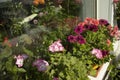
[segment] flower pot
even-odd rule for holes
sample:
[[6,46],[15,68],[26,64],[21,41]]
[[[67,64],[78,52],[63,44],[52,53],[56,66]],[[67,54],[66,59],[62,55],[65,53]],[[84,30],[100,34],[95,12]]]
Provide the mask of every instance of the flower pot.
[[119,31],[120,29],[120,19],[117,19],[117,24]]
[[108,65],[109,67],[110,62],[107,62],[103,64],[98,70],[96,76],[87,75],[89,76],[87,77],[91,80],[103,80],[105,77],[107,71]]

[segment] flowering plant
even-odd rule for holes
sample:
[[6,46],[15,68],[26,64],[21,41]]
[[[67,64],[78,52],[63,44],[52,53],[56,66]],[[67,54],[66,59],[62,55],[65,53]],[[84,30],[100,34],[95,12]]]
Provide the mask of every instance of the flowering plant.
[[111,53],[111,52],[113,49],[113,44],[111,44],[115,41],[114,40],[119,38],[120,34],[118,30],[118,27],[114,26],[116,27],[111,27],[111,26],[107,21],[107,20],[102,19],[98,20],[91,18],[86,18],[85,21],[78,24],[73,31],[73,33],[70,33],[72,34],[68,36],[68,41],[72,44],[68,45],[71,46],[71,51],[72,55],[79,57],[87,66],[86,66],[88,70],[88,71],[92,69],[93,72],[95,70],[93,70],[96,65],[99,66],[106,62],[110,60],[113,56]]
[[[26,24],[27,28],[27,34],[21,34],[21,36],[16,37],[10,40],[6,37],[3,42],[1,40],[0,47],[0,76],[1,80],[54,80],[88,80],[87,75],[87,74],[91,72],[94,65],[100,65],[107,61],[109,61],[112,57],[110,53],[113,49],[113,45],[112,44],[114,40],[115,39],[119,39],[119,34],[117,26],[113,28],[106,20],[102,19],[98,20],[91,18],[86,18],[84,22],[77,23],[79,22],[76,19],[68,18],[64,20],[62,19],[61,21],[61,16],[63,16],[59,10],[60,9],[55,7],[51,6],[53,7],[47,7],[44,9],[40,11],[36,18],[30,22],[35,28],[31,30],[28,28],[32,26],[30,26]],[[74,23],[74,27],[71,27],[71,22]],[[32,21],[33,21],[34,24],[32,24]],[[33,0],[36,1],[38,0]],[[66,22],[61,22],[64,21]],[[78,23],[77,25],[75,24]]]
[[8,79],[8,78],[12,80],[32,80],[32,79],[36,80],[40,79],[45,80],[67,80],[74,79],[87,80],[87,74],[92,72],[93,70],[94,72],[94,66],[96,65],[100,65],[108,61],[113,57],[110,53],[113,49],[113,43],[115,39],[119,39],[119,34],[118,29],[115,25],[115,27],[111,27],[111,26],[106,20],[102,19],[98,20],[91,18],[86,18],[84,22],[80,22],[76,27],[72,28],[68,27],[64,25],[66,27],[61,27],[61,25],[57,25],[59,26],[53,28],[48,31],[49,28],[46,28],[42,26],[39,27],[41,28],[37,28],[35,32],[39,29],[40,29],[40,33],[38,30],[38,34],[34,34],[37,36],[35,37],[30,31],[29,35],[24,35],[19,38],[16,38],[10,41],[9,42],[7,38],[2,44],[3,46],[7,46],[1,50],[0,58],[1,67],[0,65],[1,72],[0,76],[2,77],[2,80]]

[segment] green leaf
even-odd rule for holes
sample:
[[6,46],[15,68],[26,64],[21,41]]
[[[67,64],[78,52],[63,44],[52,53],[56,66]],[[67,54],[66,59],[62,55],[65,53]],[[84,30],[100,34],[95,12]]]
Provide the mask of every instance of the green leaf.
[[13,57],[9,57],[8,60],[5,65],[7,70],[12,72],[14,64],[13,66]]
[[29,50],[24,47],[23,46],[23,51],[28,55],[32,57],[33,57],[33,52]]
[[17,68],[18,72],[23,72],[23,73],[27,71],[23,68]]
[[96,76],[97,70],[93,70],[93,68],[90,72],[91,77],[92,76]]
[[61,72],[60,71],[59,76],[63,78],[64,76],[63,72]]
[[12,54],[12,50],[8,47],[6,47],[0,55],[0,59],[7,57],[8,57]]
[[71,77],[69,76],[66,77],[67,80],[71,80]]

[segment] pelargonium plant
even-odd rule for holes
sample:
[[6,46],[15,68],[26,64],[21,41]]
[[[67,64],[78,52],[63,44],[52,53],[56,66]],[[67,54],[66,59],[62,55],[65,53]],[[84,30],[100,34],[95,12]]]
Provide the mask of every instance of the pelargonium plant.
[[[86,18],[84,22],[81,22],[73,28],[67,27],[65,24],[64,27],[60,25],[49,30],[49,28],[44,26],[39,26],[35,32],[36,32],[35,36],[33,36],[34,34],[29,35],[26,37],[25,35],[17,39],[10,41],[7,40],[1,44],[5,47],[4,48],[0,54],[0,64],[1,62],[0,69],[0,73],[1,80],[7,80],[8,78],[11,80],[62,80],[88,80],[87,76],[90,72],[94,65],[101,65],[106,62],[110,60],[113,56],[109,53],[113,50],[113,43],[115,39],[119,39],[119,32],[117,27],[111,27],[111,25],[106,20],[102,19],[98,20],[91,18]],[[27,44],[30,40],[31,44]],[[39,22],[40,21],[36,22],[39,23]],[[40,29],[40,31],[37,30]]]
[[98,20],[91,18],[86,18],[84,22],[80,22],[75,28],[72,33],[68,36],[68,40],[70,43],[71,49],[70,53],[71,52],[73,56],[79,57],[87,66],[86,66],[89,71],[93,66],[94,68],[94,65],[99,65],[99,66],[108,61],[108,63],[113,56],[111,53],[111,52],[113,49],[113,42],[118,39],[119,39],[120,35],[120,31],[119,33],[118,28],[117,26],[113,27],[112,28],[110,24],[109,24],[107,20],[103,19]]
[[[87,71],[85,65],[82,61],[81,62],[79,57],[73,56],[69,50],[69,43],[67,40],[67,34],[68,36],[71,30],[68,26],[62,27],[59,24],[59,26],[55,28],[51,31],[51,28],[48,32],[48,28],[41,26],[40,27],[41,31],[39,32],[35,31],[38,33],[34,35],[36,36],[29,35],[29,37],[23,36],[22,37],[13,38],[13,40],[5,39],[6,40],[2,43],[4,47],[0,54],[0,64],[1,62],[0,69],[0,73],[1,80],[8,80],[6,79],[13,80],[54,80],[77,80],[88,80],[87,75]],[[27,44],[30,40],[30,43],[32,39],[32,43],[31,44]]]

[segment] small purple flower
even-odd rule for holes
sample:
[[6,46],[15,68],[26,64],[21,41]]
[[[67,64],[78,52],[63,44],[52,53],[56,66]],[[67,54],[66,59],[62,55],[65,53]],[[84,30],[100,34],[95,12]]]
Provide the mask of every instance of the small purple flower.
[[99,22],[100,25],[104,25],[107,26],[109,24],[107,20],[104,19],[100,19]]
[[54,76],[53,80],[59,80],[59,78],[55,77]]
[[76,41],[81,44],[85,44],[86,42],[86,41],[83,36],[79,35],[77,36],[76,37]]
[[76,36],[70,35],[68,37],[68,41],[72,43],[74,43],[76,40]]
[[80,26],[75,27],[74,32],[77,34],[81,34],[83,31],[83,26],[80,25]]
[[35,24],[38,24],[38,20],[34,19],[36,20],[33,20],[34,25]]
[[20,55],[25,59],[29,58],[28,57],[28,55],[24,54]]
[[44,15],[43,11],[42,13],[41,11],[38,15],[41,17]]
[[37,60],[33,62],[33,66],[37,66],[35,67],[39,70],[37,71],[43,72],[47,70],[47,68],[49,65],[47,61],[39,59],[37,59]]

